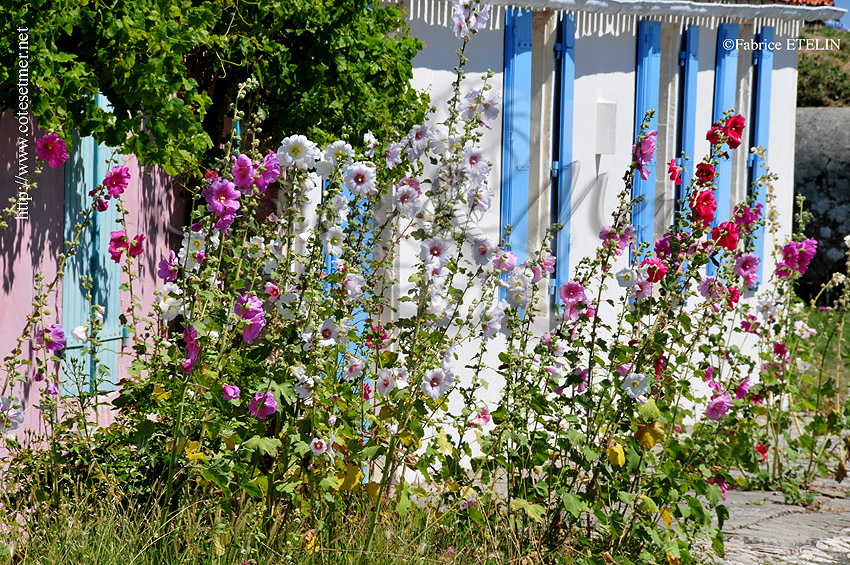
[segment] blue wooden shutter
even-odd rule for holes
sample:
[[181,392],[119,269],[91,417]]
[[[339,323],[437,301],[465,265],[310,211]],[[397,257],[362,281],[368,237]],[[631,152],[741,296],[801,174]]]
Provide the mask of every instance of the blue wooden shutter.
[[555,152],[556,160],[553,167],[553,172],[556,176],[555,211],[556,222],[562,225],[561,231],[557,234],[555,254],[557,259],[556,264],[555,283],[552,287],[553,290],[569,279],[570,227],[571,206],[573,121],[573,108],[575,69],[575,16],[571,14],[564,14],[561,24],[561,36],[556,48],[557,64],[559,76],[559,111],[558,130],[555,137],[556,148]]
[[[687,210],[688,188],[688,178],[693,176],[695,165],[695,145],[696,133],[695,129],[697,100],[698,57],[699,35],[699,26],[689,25],[686,30],[683,41],[683,48],[679,58],[679,63],[682,68],[681,75],[681,96],[679,106],[679,135],[677,147],[677,164],[683,168],[683,183],[678,187],[677,198],[677,212],[681,214],[683,207]],[[686,162],[682,155],[690,159]]]
[[[99,391],[115,390],[118,379],[118,362],[123,332],[120,322],[120,266],[113,261],[108,252],[110,233],[119,229],[117,207],[111,201],[106,212],[95,212],[91,217],[91,225],[84,229],[81,235],[81,244],[76,254],[68,260],[63,281],[63,303],[62,324],[68,340],[66,357],[75,357],[84,367],[89,379],[89,390],[93,390],[96,373],[95,358],[82,358],[83,344],[70,337],[70,330],[81,325],[89,325],[91,306],[80,284],[83,276],[90,277],[92,284],[92,303],[105,307],[104,324],[98,337],[103,343],[96,360],[108,369],[109,374],[99,386]],[[106,161],[112,150],[97,144],[93,137],[81,138],[76,137],[73,152],[65,166],[65,240],[72,240],[81,211],[91,206],[92,197],[87,194],[102,181],[107,172]],[[65,390],[74,393],[78,392],[76,383],[70,374],[62,377]],[[104,97],[98,94],[98,106],[108,110],[110,106]]]
[[[771,100],[771,82],[773,67],[773,52],[769,49],[759,49],[754,52],[754,107],[752,123],[752,147],[762,146],[766,150],[768,149]],[[762,188],[757,188],[752,184],[760,177],[763,160],[760,156],[751,153],[749,163],[750,171],[749,175],[751,190],[758,190],[754,195],[755,202],[761,204],[766,215],[766,191]],[[755,252],[760,260],[758,269],[759,281],[762,281],[765,240],[764,225],[757,227],[753,235],[755,246]],[[762,27],[757,39],[760,46],[765,46],[774,41],[774,27]]]
[[[641,125],[648,110],[655,109],[656,113],[649,123],[649,130],[657,130],[657,112],[659,103],[661,40],[661,23],[652,21],[640,21],[638,27],[636,77],[636,95],[634,139],[640,134]],[[643,200],[632,209],[632,222],[636,229],[637,243],[654,241],[655,190],[655,158],[647,167],[649,171],[649,179],[643,180],[639,174],[635,176],[633,186],[633,197],[643,196]]]
[[513,228],[508,241],[519,262],[523,262],[527,259],[529,170],[530,164],[530,118],[532,51],[532,12],[510,9],[506,13],[504,73],[504,109],[503,113],[501,223],[502,230],[509,223]]
[[[735,109],[736,102],[738,53],[737,46],[737,40],[739,36],[739,26],[735,24],[721,24],[718,29],[715,74],[715,84],[713,114],[713,122],[722,119],[725,111]],[[715,194],[717,202],[717,209],[712,227],[729,220],[731,203],[732,165],[731,159],[721,159],[717,167],[717,189]],[[707,275],[713,277],[716,273],[716,267],[710,262],[707,266]]]

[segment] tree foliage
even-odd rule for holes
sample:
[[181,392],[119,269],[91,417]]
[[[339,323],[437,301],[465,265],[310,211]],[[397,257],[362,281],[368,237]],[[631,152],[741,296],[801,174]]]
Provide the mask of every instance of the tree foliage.
[[[19,52],[18,28],[29,29],[29,103],[40,127],[67,133],[74,130],[138,156],[143,164],[159,164],[171,173],[199,170],[198,156],[214,154],[231,129],[228,113],[237,85],[252,77],[260,83],[251,100],[260,101],[265,111],[261,145],[271,147],[272,142],[292,133],[303,133],[320,142],[343,136],[356,144],[368,129],[380,135],[396,129],[405,130],[424,115],[424,100],[410,87],[411,61],[422,44],[410,36],[401,9],[394,7],[374,7],[363,0],[265,0],[257,3],[238,0],[122,0],[59,2],[36,0],[27,5],[5,6],[0,21],[0,48],[10,54]],[[5,109],[19,107],[18,57],[10,57],[0,65],[0,105]],[[99,91],[111,101],[111,112],[98,108],[95,95]]]

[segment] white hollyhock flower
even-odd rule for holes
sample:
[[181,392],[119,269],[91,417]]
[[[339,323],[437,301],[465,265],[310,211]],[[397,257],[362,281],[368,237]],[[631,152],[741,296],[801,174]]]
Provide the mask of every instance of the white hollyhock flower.
[[617,272],[616,276],[619,286],[625,288],[629,288],[633,287],[635,283],[638,279],[637,274],[633,269],[626,267]]
[[284,139],[277,153],[278,159],[282,167],[286,167],[294,165],[300,169],[305,170],[311,167],[319,157],[319,151],[315,144],[302,135],[294,135]]
[[175,283],[169,282],[164,284],[157,302],[161,318],[167,321],[171,321],[179,315],[183,314],[183,300],[179,298],[182,294],[182,291]]
[[88,342],[89,338],[88,333],[88,325],[81,325],[72,329],[70,333],[73,338],[80,342],[84,343]]
[[454,242],[440,237],[431,237],[422,242],[420,248],[420,254],[422,259],[428,268],[441,268],[447,265],[450,257],[454,250]]
[[508,286],[506,296],[506,300],[511,307],[518,309],[523,309],[527,307],[530,301],[531,295],[531,279],[523,273],[514,270],[509,277],[507,282]]
[[363,138],[364,145],[366,146],[366,150],[364,151],[364,155],[371,158],[373,157],[378,144],[378,140],[375,137],[371,131],[367,131]]
[[265,249],[265,243],[263,238],[259,236],[253,236],[248,242],[246,247],[247,255],[251,258],[255,259],[261,256]]
[[430,140],[427,128],[423,125],[414,125],[404,140],[406,143],[405,151],[410,162],[414,162],[420,158],[427,148]]
[[397,189],[394,196],[394,203],[397,211],[404,216],[411,217],[415,216],[418,212],[420,208],[420,195],[419,191],[410,185],[404,184]]
[[95,311],[94,314],[95,317],[98,321],[103,322],[105,314],[105,307],[101,305],[95,305],[94,308]]
[[301,399],[307,401],[312,397],[314,388],[314,379],[305,373],[303,366],[298,366],[291,369],[296,378],[295,390]]
[[476,264],[481,267],[484,267],[490,264],[495,253],[496,247],[490,238],[484,236],[474,239],[471,244],[473,253],[473,259]]
[[331,255],[341,256],[343,252],[342,246],[344,239],[344,233],[341,227],[337,226],[333,226],[320,237],[327,253]]
[[348,381],[353,381],[360,378],[362,376],[365,365],[365,361],[349,354],[347,357],[347,364],[344,371],[343,380]]
[[329,446],[327,442],[319,437],[314,437],[310,444],[310,450],[314,456],[319,456],[324,454],[328,452]]
[[350,144],[340,140],[327,146],[324,152],[323,160],[328,161],[335,165],[346,166],[353,160],[355,154]]
[[362,287],[366,280],[361,275],[354,273],[350,273],[346,275],[343,285],[347,292],[347,298],[353,300],[358,298],[363,295]]
[[319,345],[326,346],[331,346],[336,345],[339,337],[339,327],[332,318],[324,320],[317,333],[317,337],[319,338]]
[[472,180],[477,184],[483,183],[491,171],[486,159],[478,148],[469,143],[463,150],[463,162],[462,166],[465,171],[468,172]]
[[332,177],[336,167],[335,163],[331,161],[324,159],[319,159],[315,164],[315,171],[318,176],[323,179],[328,180]]
[[371,167],[361,162],[356,162],[348,167],[345,172],[344,183],[351,193],[355,195],[368,195],[377,193],[376,180],[376,171],[374,167]]
[[339,194],[330,199],[329,205],[334,214],[344,221],[347,219],[349,211],[349,200],[344,196]]
[[630,373],[625,379],[622,386],[629,396],[634,399],[637,399],[648,392],[649,388],[648,379],[646,375],[637,373]]
[[505,317],[505,311],[508,306],[507,302],[502,300],[494,305],[482,316],[482,324],[483,336],[485,340],[492,339],[502,328]]
[[430,127],[428,131],[429,142],[428,147],[429,152],[435,156],[443,154],[448,150],[452,143],[449,128],[443,124],[437,124]]
[[794,325],[794,333],[798,336],[802,338],[809,337],[817,335],[817,331],[807,325],[805,321],[801,320],[797,320]]
[[470,188],[467,192],[466,197],[470,208],[486,212],[490,208],[494,194],[488,185],[485,183]]
[[402,162],[402,158],[401,156],[403,147],[401,143],[396,142],[392,142],[387,146],[385,159],[387,168],[391,170],[395,168],[395,166]]
[[381,397],[385,397],[396,388],[396,384],[395,375],[392,369],[387,369],[383,368],[378,370],[378,377],[375,382],[375,389],[377,394]]
[[447,373],[443,368],[438,367],[427,371],[423,377],[421,388],[423,393],[435,400],[437,400],[446,394],[450,389],[453,382],[453,377],[451,373]]

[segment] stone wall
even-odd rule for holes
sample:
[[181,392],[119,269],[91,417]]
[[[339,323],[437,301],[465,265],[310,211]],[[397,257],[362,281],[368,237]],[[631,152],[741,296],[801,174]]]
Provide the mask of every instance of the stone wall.
[[845,252],[847,248],[843,240],[850,232],[850,108],[819,107],[815,108],[797,108],[795,163],[795,193],[806,196],[806,207],[814,216],[806,231],[806,235],[818,239],[818,252],[801,284],[801,295],[806,296],[817,291],[822,283],[827,281],[835,271],[844,272]]

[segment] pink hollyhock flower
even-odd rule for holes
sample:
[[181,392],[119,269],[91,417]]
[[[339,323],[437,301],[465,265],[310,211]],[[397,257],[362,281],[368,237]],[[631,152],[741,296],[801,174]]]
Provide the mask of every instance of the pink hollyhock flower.
[[49,133],[40,138],[36,143],[36,153],[38,158],[46,161],[51,168],[59,168],[69,157],[65,140],[54,133]]
[[758,272],[759,260],[758,256],[753,253],[747,253],[739,256],[736,260],[733,272],[737,275],[741,276],[744,280],[745,284],[750,287],[754,286],[758,278]]
[[731,396],[728,392],[723,392],[723,393],[715,396],[709,402],[706,410],[706,414],[708,418],[715,421],[725,416],[731,407],[733,402]]
[[494,258],[493,263],[494,270],[502,272],[510,272],[516,267],[518,260],[516,255],[509,251],[507,251],[498,253]]
[[48,353],[54,353],[63,350],[67,341],[61,325],[57,324],[51,324],[40,331],[37,337],[37,342],[45,347]]
[[56,382],[52,380],[48,380],[46,384],[46,391],[49,395],[56,396],[60,394],[59,388]]
[[717,207],[717,202],[712,190],[705,190],[691,199],[690,206],[692,214],[692,219],[695,223],[700,224],[700,229],[703,229],[711,223],[714,219]]
[[249,324],[243,328],[243,339],[246,343],[251,344],[258,338],[262,329],[266,324],[265,314],[263,310],[263,303],[259,298],[246,294],[239,297],[233,311],[243,319],[249,321]]
[[222,388],[223,399],[227,401],[235,400],[240,398],[241,391],[237,386],[225,384]]
[[558,292],[560,298],[565,305],[572,306],[580,303],[586,303],[587,301],[584,288],[578,281],[570,280],[561,285]]
[[665,234],[661,239],[655,239],[654,248],[655,253],[659,259],[663,259],[669,257],[672,252],[672,248],[670,238],[670,234]]
[[167,282],[172,282],[177,279],[178,269],[178,259],[174,251],[170,251],[169,259],[164,259],[159,263],[158,276]]
[[280,164],[276,153],[269,151],[261,163],[257,163],[253,166],[256,170],[256,177],[254,183],[260,193],[263,193],[271,183],[275,182],[280,177]]
[[221,218],[225,216],[234,214],[240,207],[239,199],[242,194],[233,183],[224,179],[215,179],[212,183],[201,192],[201,196],[205,198],[211,209],[217,217]]
[[736,399],[739,400],[743,399],[748,393],[750,388],[749,377],[745,377],[736,389],[735,392]]
[[761,217],[763,206],[761,203],[757,203],[754,208],[751,208],[742,203],[737,206],[733,215],[735,223],[744,231],[748,232],[752,230],[755,224]]
[[655,130],[650,130],[633,145],[633,153],[635,166],[643,180],[648,180],[650,171],[646,166],[650,164],[655,157],[656,147],[656,138],[659,133]]
[[766,461],[767,457],[767,450],[766,446],[762,443],[760,442],[756,447],[756,452],[760,454],[762,462]]
[[489,424],[491,420],[491,414],[489,408],[485,406],[476,411],[475,415],[470,423],[470,426],[478,428],[482,428]]
[[364,383],[363,387],[363,391],[362,395],[364,400],[367,401],[371,400],[372,389],[370,384],[368,383]]
[[728,289],[729,291],[729,296],[728,303],[730,309],[734,309],[739,300],[741,295],[741,291],[736,287],[732,287]]
[[103,183],[107,189],[110,198],[118,198],[127,188],[129,184],[130,176],[128,168],[124,166],[116,166],[105,176]]
[[239,156],[233,158],[233,170],[234,182],[236,186],[243,190],[251,188],[254,182],[254,172],[255,174],[253,163],[247,155],[241,154]]
[[720,297],[725,291],[725,285],[715,277],[711,276],[705,276],[696,287],[703,297],[707,299],[715,299]]
[[720,488],[722,496],[722,501],[726,501],[726,495],[728,488],[728,486],[723,477],[719,477],[717,478],[713,478],[706,481],[710,484],[716,484]]
[[727,138],[727,144],[729,148],[734,150],[741,145],[742,136],[745,125],[745,118],[740,115],[734,115],[726,120],[723,130]]
[[648,298],[652,295],[652,283],[647,280],[637,280],[631,288],[630,299],[638,301]]
[[621,251],[627,249],[634,239],[636,234],[636,228],[632,225],[628,225],[623,229],[623,233],[618,236],[618,244]]
[[214,227],[218,229],[221,233],[225,233],[231,226],[235,220],[235,213],[231,212],[221,215],[221,217],[216,223]]
[[249,410],[251,414],[260,419],[265,419],[276,412],[278,407],[273,395],[271,392],[265,391],[267,392],[256,392],[249,405]]
[[669,269],[659,258],[649,258],[644,260],[641,264],[642,267],[646,267],[647,278],[650,283],[661,281],[667,274]]
[[184,340],[186,344],[186,350],[187,358],[182,364],[182,368],[187,374],[191,372],[196,362],[200,352],[199,343],[197,337],[197,330],[191,325],[189,325],[184,328]]
[[711,231],[711,235],[717,247],[725,248],[730,251],[735,251],[737,248],[740,231],[737,225],[732,222],[724,222],[715,227]]
[[269,295],[269,302],[276,302],[280,297],[280,290],[278,286],[271,282],[266,282],[265,288],[265,292]]
[[133,241],[129,243],[128,254],[132,257],[136,257],[142,254],[143,252],[142,244],[146,236],[143,234],[139,234],[134,237]]
[[111,232],[110,237],[110,241],[108,250],[114,262],[119,263],[124,250],[129,249],[129,242],[125,230],[121,230],[119,231]]
[[99,212],[103,212],[107,210],[108,208],[108,202],[105,200],[101,198],[97,198],[96,203],[96,208]]
[[675,157],[668,162],[668,173],[670,180],[674,182],[677,186],[682,184],[682,180],[681,173],[682,169],[676,165]]
[[575,392],[578,394],[583,393],[587,388],[589,381],[589,369],[584,368],[574,370],[574,374],[580,379],[579,383],[575,385]]

